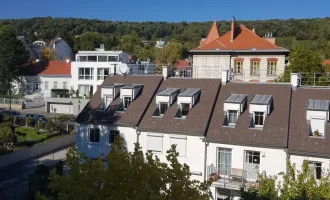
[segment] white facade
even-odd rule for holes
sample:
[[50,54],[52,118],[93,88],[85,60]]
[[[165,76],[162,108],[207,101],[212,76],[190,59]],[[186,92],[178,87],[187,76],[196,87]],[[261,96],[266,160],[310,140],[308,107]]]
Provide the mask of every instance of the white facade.
[[[109,142],[110,132],[112,130],[118,130],[120,134],[124,141],[124,144],[127,148],[129,152],[134,152],[134,144],[137,140],[137,134],[135,129],[130,127],[110,126],[103,125],[81,124],[76,124],[76,140],[78,151],[85,153],[85,156],[89,158],[96,158],[100,155],[103,159],[110,152],[111,146]],[[100,132],[99,142],[91,142],[89,136],[90,128],[99,128]]]
[[118,65],[122,63],[128,63],[128,54],[124,52],[120,51],[105,51],[101,49],[96,50],[98,51],[79,51],[76,55],[76,61],[71,62],[71,66],[72,84],[74,91],[79,90],[80,95],[82,96],[84,95],[89,96],[91,89],[94,94],[97,90],[97,87],[100,86],[107,76],[115,74],[121,74],[120,70],[118,69]]
[[[269,55],[234,55],[193,55],[193,77],[198,78],[221,78],[221,71],[231,69],[235,70],[235,59],[240,58],[243,63],[243,67],[242,72],[234,74],[234,80],[239,81],[257,81],[264,82],[274,80],[278,76],[284,73],[286,64],[285,63],[286,55],[273,55],[270,52]],[[250,75],[251,61],[254,58],[260,58],[260,63],[259,72],[255,75]],[[268,59],[277,59],[276,66],[276,73],[267,72],[268,68]]]
[[[260,156],[260,160],[258,166],[260,174],[265,173],[266,176],[273,175],[277,175],[281,172],[286,172],[286,165],[287,155],[285,149],[278,149],[264,148],[247,146],[231,145],[214,143],[210,142],[207,148],[207,167],[214,165],[218,170],[220,161],[219,160],[219,155],[218,153],[219,149],[228,149],[231,153],[231,157],[228,168],[233,168],[237,170],[245,170],[247,179],[251,179],[257,178],[257,174],[251,169],[248,169],[246,165],[246,152],[258,152]],[[217,193],[217,188],[220,188],[230,190],[234,190],[231,195],[238,195],[239,187],[233,189],[229,184],[226,189],[215,181],[210,189],[215,200],[220,195],[215,193]]]
[[301,170],[301,166],[303,165],[304,160],[311,162],[318,162],[322,163],[322,171],[326,172],[326,171],[330,169],[330,159],[328,158],[321,158],[306,156],[294,155],[290,155],[290,160],[291,164],[295,164],[297,170]]
[[[141,132],[139,138],[139,142],[142,148],[145,153],[150,150],[159,158],[161,162],[167,162],[166,157],[167,153],[166,152],[170,149],[172,144],[176,144],[177,146],[176,148],[179,153],[178,159],[181,164],[185,163],[189,166],[191,174],[192,174],[191,178],[196,180],[203,181],[204,179],[204,168],[205,148],[205,144],[203,141],[203,136],[194,136],[171,134],[159,133],[145,132]],[[153,141],[153,144],[149,143]]]

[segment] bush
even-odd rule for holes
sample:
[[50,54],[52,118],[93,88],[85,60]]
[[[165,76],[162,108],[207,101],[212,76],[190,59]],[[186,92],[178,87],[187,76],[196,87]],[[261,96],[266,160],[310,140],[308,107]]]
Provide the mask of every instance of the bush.
[[40,129],[44,127],[44,123],[40,121],[36,121],[38,122],[35,124],[35,129],[38,134],[39,134]]
[[69,97],[69,90],[67,89],[51,89],[52,94],[54,94],[51,96],[57,97],[59,95],[61,97]]
[[36,193],[39,192],[43,194],[44,193],[47,191],[48,183],[49,182],[48,178],[50,174],[50,170],[47,166],[43,165],[38,165],[36,169],[34,174],[29,177],[29,183],[28,199],[34,199]]
[[6,150],[10,150],[13,149],[17,141],[17,139],[15,135],[14,134],[14,128],[11,124],[7,123],[1,123],[0,126],[0,149]]
[[4,115],[3,113],[3,122],[13,122],[13,116],[14,115],[5,113]]

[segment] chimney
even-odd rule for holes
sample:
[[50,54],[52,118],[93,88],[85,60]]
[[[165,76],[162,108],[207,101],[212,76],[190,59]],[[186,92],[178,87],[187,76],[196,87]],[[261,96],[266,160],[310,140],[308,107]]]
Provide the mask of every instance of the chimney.
[[168,67],[166,66],[162,66],[162,72],[164,80],[167,80],[168,76]]
[[226,85],[228,81],[228,77],[229,79],[228,74],[228,70],[223,70],[222,73],[222,78],[221,76],[222,84],[225,85]]
[[252,31],[255,35],[256,34],[255,25],[253,23]]
[[235,22],[235,18],[233,15],[231,25],[231,42],[233,42],[235,37],[235,26],[236,28]]
[[301,78],[300,77],[300,73],[291,73],[290,76],[291,76],[290,79],[293,91],[294,90],[296,90],[300,85]]

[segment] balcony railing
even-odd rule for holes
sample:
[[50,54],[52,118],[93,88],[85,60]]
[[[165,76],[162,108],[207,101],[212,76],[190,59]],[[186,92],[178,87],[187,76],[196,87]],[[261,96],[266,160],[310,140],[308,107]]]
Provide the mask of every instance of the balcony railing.
[[233,168],[229,169],[221,169],[217,168],[213,165],[209,165],[207,168],[209,181],[212,181],[212,185],[219,187],[224,188],[239,190],[242,188],[246,189],[250,187],[258,187],[259,185],[258,174],[256,170],[252,171],[248,171],[244,169]]

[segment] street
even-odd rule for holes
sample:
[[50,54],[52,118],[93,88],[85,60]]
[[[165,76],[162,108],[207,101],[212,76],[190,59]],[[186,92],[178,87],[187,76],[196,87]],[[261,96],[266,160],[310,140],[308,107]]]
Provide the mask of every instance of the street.
[[38,164],[52,165],[61,160],[65,160],[67,151],[68,151],[69,147],[44,155],[40,157],[31,159],[18,163],[1,168],[0,171],[0,200],[19,199],[24,199],[24,198],[28,191],[28,176],[33,173],[36,168]]

